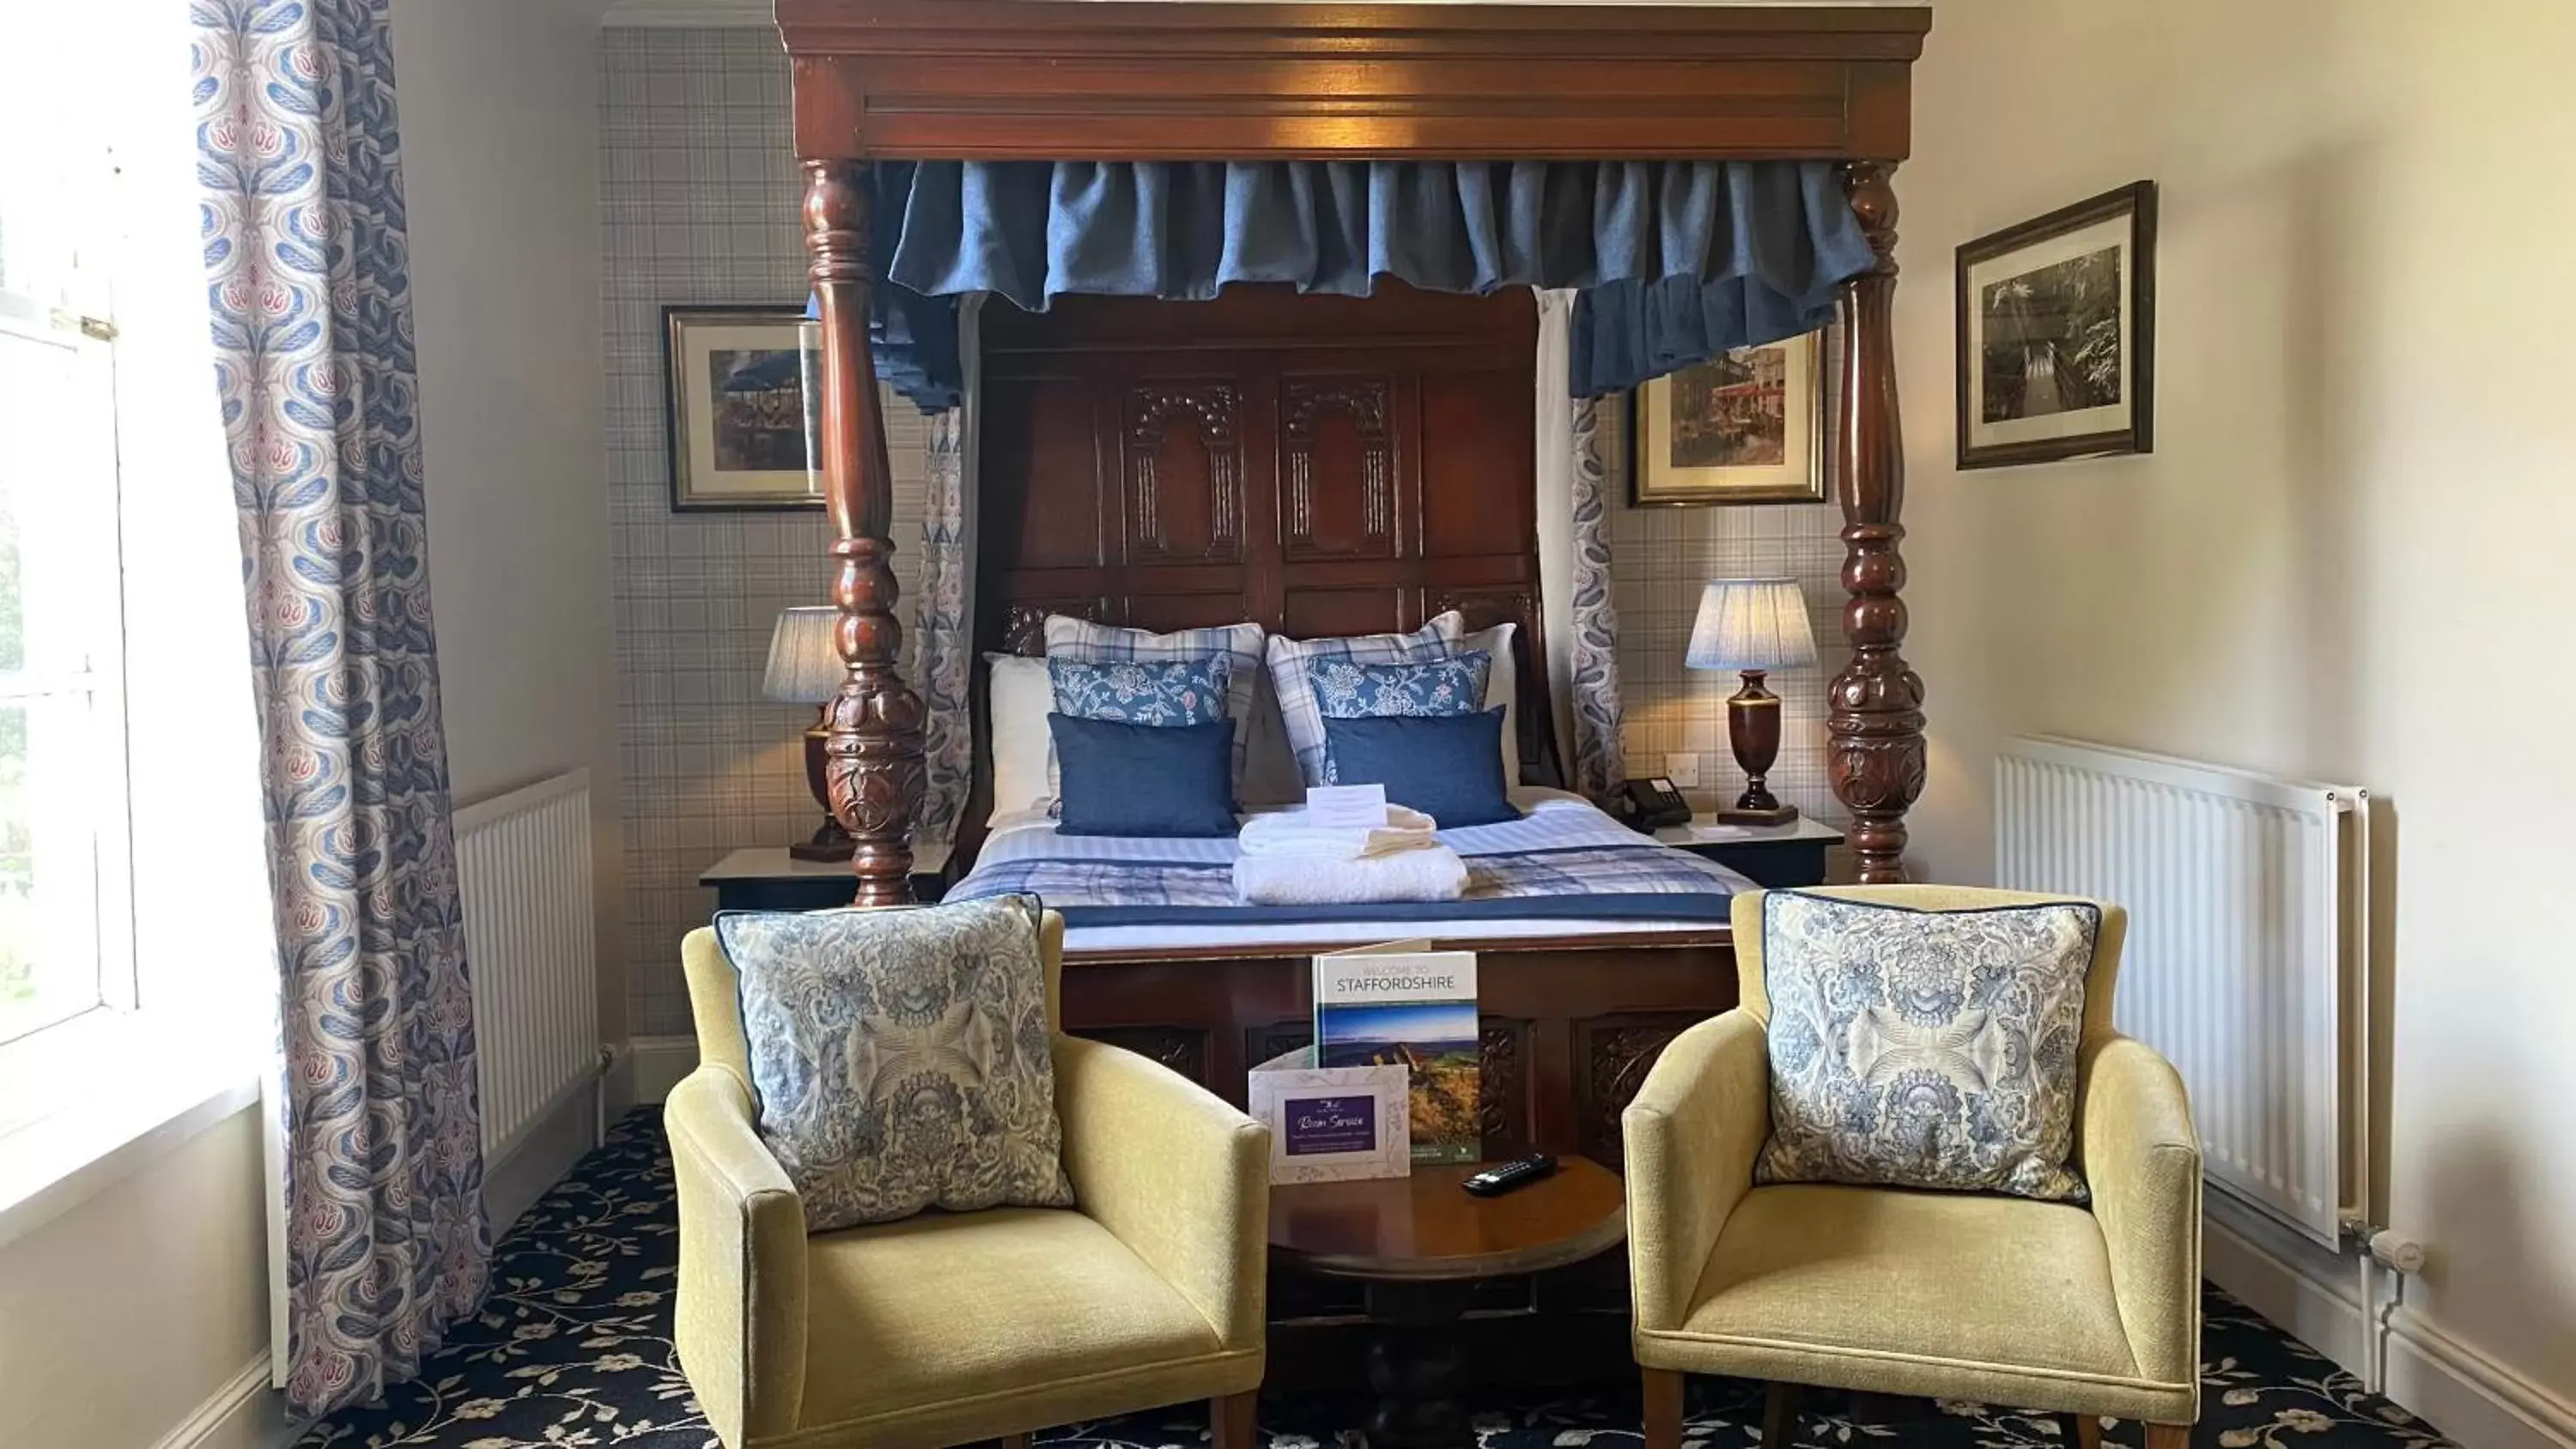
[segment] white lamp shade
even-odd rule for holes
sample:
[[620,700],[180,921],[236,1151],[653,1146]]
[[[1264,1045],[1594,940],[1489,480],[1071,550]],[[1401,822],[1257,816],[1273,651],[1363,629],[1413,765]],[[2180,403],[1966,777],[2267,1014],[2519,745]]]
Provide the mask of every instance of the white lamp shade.
[[1685,658],[1686,667],[1699,670],[1767,670],[1795,668],[1814,664],[1819,656],[1801,591],[1793,578],[1713,580],[1705,587]]
[[763,695],[768,699],[784,703],[820,704],[835,697],[848,671],[835,646],[834,637],[839,610],[829,606],[787,608],[778,617],[769,649],[763,681]]

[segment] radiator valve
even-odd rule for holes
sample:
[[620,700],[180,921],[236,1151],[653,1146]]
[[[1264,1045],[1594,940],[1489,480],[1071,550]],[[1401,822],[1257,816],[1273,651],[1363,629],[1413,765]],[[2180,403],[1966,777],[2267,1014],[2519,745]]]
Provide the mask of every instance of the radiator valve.
[[2420,1242],[2387,1229],[2381,1229],[2370,1234],[2368,1245],[2372,1258],[2385,1267],[2400,1274],[2412,1276],[2420,1273],[2426,1264],[2426,1250]]

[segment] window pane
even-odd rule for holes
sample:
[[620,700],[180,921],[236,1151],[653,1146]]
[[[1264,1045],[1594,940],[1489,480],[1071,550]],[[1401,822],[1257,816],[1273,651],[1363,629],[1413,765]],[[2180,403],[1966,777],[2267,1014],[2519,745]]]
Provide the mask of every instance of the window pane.
[[94,727],[92,703],[86,695],[63,695],[0,705],[0,1042],[100,1004],[101,948],[96,786],[99,768],[121,768],[121,761],[98,758],[113,742]]
[[117,654],[115,464],[110,375],[101,348],[72,332],[13,328],[0,321],[0,697],[91,682],[83,677],[110,665]]

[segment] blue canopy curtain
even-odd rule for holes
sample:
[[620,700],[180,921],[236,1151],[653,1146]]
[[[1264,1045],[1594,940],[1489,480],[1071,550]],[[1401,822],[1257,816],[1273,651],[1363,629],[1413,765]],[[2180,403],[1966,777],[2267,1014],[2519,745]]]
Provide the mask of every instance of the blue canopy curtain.
[[884,162],[872,168],[876,246],[883,283],[871,295],[880,374],[927,410],[952,406],[959,392],[955,298],[991,291],[1030,311],[1065,293],[1207,300],[1229,283],[1285,283],[1310,292],[1365,296],[1384,275],[1430,291],[1483,294],[1511,286],[1577,289],[1570,343],[1572,394],[1607,395],[1729,350],[1813,332],[1831,320],[1838,284],[1872,265],[1872,253],[1828,162],[1405,162],[1123,163],[1069,162]]
[[[961,698],[973,633],[956,580],[971,577],[971,531],[958,525],[973,490],[960,461],[958,407],[968,391],[957,304],[965,296],[993,292],[1030,311],[1068,293],[1206,300],[1231,283],[1283,283],[1307,292],[1365,296],[1384,275],[1427,290],[1481,294],[1512,286],[1575,291],[1564,338],[1570,429],[1570,466],[1572,631],[1559,690],[1570,698],[1569,782],[1604,797],[1622,777],[1616,620],[1608,589],[1607,492],[1592,400],[1724,353],[1812,332],[1831,321],[1839,285],[1874,262],[1830,162],[1408,162],[1120,163],[1070,162],[881,162],[870,169],[880,284],[872,290],[871,329],[880,377],[925,410],[946,414],[931,431],[932,509],[923,541],[928,592],[915,616],[920,672],[936,702]],[[952,831],[972,759],[933,725],[923,826],[934,837]]]
[[475,1056],[429,595],[404,208],[386,0],[196,0],[192,12],[203,234],[222,413],[233,466],[258,706],[281,983],[284,1347],[281,1379],[291,1413],[305,1419],[372,1398],[406,1377],[484,1295],[488,1272]]

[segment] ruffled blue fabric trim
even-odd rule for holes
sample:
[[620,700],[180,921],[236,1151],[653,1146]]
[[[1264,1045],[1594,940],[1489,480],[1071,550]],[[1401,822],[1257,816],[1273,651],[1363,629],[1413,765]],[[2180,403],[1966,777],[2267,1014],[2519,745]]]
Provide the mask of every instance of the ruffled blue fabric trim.
[[1511,286],[1578,289],[1571,338],[1572,394],[1597,397],[1730,350],[1811,332],[1831,320],[1836,286],[1873,263],[1871,250],[1827,162],[1434,162],[885,162],[872,168],[882,280],[872,312],[880,373],[926,409],[953,405],[958,387],[954,297],[989,290],[1030,311],[1070,293],[1206,300],[1230,283],[1284,283],[1309,292],[1365,296],[1384,275],[1433,291],[1480,294]]

